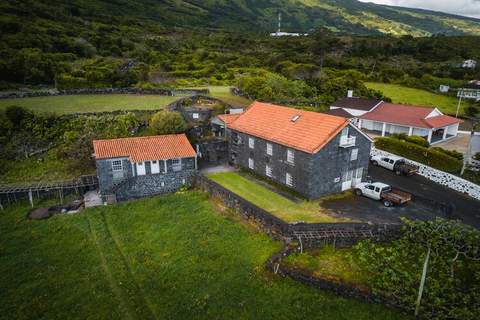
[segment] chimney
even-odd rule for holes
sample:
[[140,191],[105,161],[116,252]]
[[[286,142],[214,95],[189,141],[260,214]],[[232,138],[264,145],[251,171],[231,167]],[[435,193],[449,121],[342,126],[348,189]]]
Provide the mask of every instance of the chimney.
[[355,91],[351,90],[348,90],[347,95],[348,98],[353,98],[353,92]]

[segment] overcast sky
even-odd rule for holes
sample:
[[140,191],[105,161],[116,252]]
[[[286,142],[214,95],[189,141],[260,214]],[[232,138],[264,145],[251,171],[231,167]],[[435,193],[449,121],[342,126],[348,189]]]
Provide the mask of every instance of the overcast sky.
[[372,2],[374,3],[391,5],[407,7],[429,9],[449,13],[480,18],[480,0],[358,0],[364,2]]

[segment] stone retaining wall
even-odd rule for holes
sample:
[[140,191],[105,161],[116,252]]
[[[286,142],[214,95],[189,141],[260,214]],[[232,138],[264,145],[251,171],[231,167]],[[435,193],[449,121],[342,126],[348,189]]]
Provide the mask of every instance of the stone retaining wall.
[[322,231],[332,232],[332,237],[316,240],[303,239],[303,247],[316,247],[333,243],[339,246],[348,247],[365,238],[366,237],[357,237],[345,238],[337,237],[333,234],[337,231],[342,232],[347,232],[370,231],[374,239],[380,241],[390,240],[399,234],[400,228],[400,224],[383,224],[353,223],[310,223],[290,224],[284,221],[213,181],[202,175],[197,175],[195,179],[195,186],[209,193],[211,196],[220,200],[229,208],[240,214],[245,220],[254,222],[263,231],[276,240],[281,240],[287,243],[296,238],[295,233],[301,232]]
[[190,185],[193,183],[193,179],[196,173],[196,170],[184,170],[177,172],[173,172],[165,174],[153,174],[133,177],[126,180],[115,188],[115,192],[117,199],[121,201],[161,194],[174,192],[184,186]]
[[356,287],[341,282],[315,276],[304,270],[293,268],[282,263],[282,259],[293,253],[298,252],[297,248],[285,247],[283,251],[271,257],[267,262],[266,267],[274,273],[283,277],[287,277],[304,284],[318,289],[331,291],[338,295],[349,298],[353,298],[372,303],[380,303],[387,306],[405,310],[401,303],[392,297],[390,299],[379,294],[375,294],[365,287]]
[[[464,179],[449,173],[444,172],[421,163],[408,159],[405,160],[410,163],[419,167],[418,174],[434,182],[447,187],[456,191],[466,194],[475,199],[480,200],[480,186]],[[393,155],[392,153],[378,149],[372,147],[371,154],[373,156],[386,156]]]
[[0,93],[0,99],[28,98],[31,97],[54,96],[70,95],[93,94],[132,94],[153,95],[174,96],[182,94],[192,95],[205,94],[209,94],[209,89],[153,89],[131,88],[78,88],[80,89],[57,90],[56,89],[41,91],[15,92]]

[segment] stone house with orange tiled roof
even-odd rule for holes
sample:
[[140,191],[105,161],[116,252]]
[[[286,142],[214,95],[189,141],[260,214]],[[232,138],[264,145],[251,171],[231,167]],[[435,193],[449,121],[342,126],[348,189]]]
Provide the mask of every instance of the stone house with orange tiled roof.
[[197,169],[197,155],[185,134],[173,134],[156,136],[136,137],[93,141],[94,153],[101,195],[116,195],[118,201],[164,193],[173,192],[185,185],[190,184]]
[[312,199],[350,189],[366,177],[372,141],[369,137],[353,125],[346,118],[265,103],[254,102],[245,112],[229,123],[230,137],[230,147],[229,154],[230,162],[288,187],[308,198]]

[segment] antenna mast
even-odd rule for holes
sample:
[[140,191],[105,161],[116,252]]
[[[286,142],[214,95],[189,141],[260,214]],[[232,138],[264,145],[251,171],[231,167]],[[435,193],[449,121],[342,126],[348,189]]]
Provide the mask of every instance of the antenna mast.
[[282,13],[280,12],[278,12],[278,31],[276,32],[280,33],[281,31],[281,25]]

